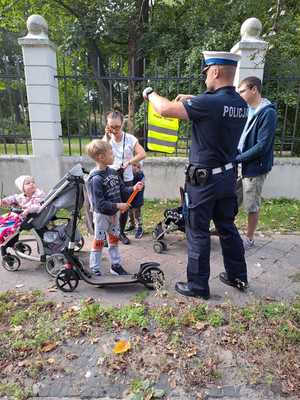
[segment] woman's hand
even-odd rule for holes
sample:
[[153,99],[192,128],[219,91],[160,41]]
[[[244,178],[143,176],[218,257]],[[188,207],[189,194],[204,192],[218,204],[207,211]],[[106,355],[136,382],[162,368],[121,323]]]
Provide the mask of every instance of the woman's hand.
[[110,138],[111,138],[112,130],[110,127],[106,126],[105,129],[105,134]]

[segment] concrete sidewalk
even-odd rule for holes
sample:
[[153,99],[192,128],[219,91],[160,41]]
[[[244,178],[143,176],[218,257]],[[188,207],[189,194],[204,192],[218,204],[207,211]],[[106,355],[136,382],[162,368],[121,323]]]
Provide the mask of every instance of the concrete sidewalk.
[[[236,304],[242,305],[263,298],[278,299],[291,299],[300,293],[300,236],[294,235],[275,235],[258,237],[255,247],[246,253],[250,287],[246,293],[242,293],[221,283],[218,278],[218,274],[224,270],[219,241],[218,237],[212,237],[211,244],[211,277],[210,282],[211,298],[208,302],[217,303],[229,300]],[[18,272],[8,272],[1,266],[0,292],[13,289],[23,291],[38,289],[44,291],[47,299],[67,303],[75,303],[84,298],[93,297],[103,304],[110,305],[124,304],[129,302],[134,296],[144,290],[143,286],[138,284],[127,286],[104,288],[98,288],[80,281],[76,290],[72,293],[64,293],[55,288],[55,282],[46,272],[43,265],[23,260]],[[166,290],[168,294],[164,301],[172,301],[173,296],[180,296],[174,290],[175,283],[186,279],[186,242],[183,234],[178,233],[165,236],[168,246],[168,250],[162,254],[156,254],[152,248],[153,242],[150,235],[146,235],[140,240],[132,239],[131,245],[125,246],[121,244],[121,252],[125,268],[131,272],[137,272],[140,263],[148,261],[158,261],[165,274],[166,280]],[[88,253],[90,238],[86,238],[86,243],[84,251],[80,253],[80,257],[85,265],[88,266]],[[107,258],[107,250],[105,249],[104,269],[108,274],[109,262]],[[159,301],[153,291],[147,300],[155,302]]]

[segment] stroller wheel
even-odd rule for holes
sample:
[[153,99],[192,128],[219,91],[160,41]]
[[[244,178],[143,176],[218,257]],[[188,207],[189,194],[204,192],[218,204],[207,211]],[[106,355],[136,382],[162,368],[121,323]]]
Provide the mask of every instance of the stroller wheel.
[[8,271],[17,271],[19,268],[21,263],[19,258],[17,256],[9,254],[6,255],[2,257],[2,266]]
[[78,285],[79,279],[78,275],[74,270],[70,269],[62,269],[58,274],[56,278],[56,286],[64,292],[71,292],[75,290]]
[[75,252],[79,252],[83,247],[85,243],[84,239],[82,236],[79,241],[75,242],[74,252],[75,250]]
[[156,266],[150,266],[143,269],[140,276],[140,280],[143,285],[149,289],[158,289],[162,287],[163,287],[165,280],[163,271],[158,267]]
[[14,251],[15,250],[19,252],[27,255],[31,255],[32,251],[31,247],[28,244],[20,242],[17,242],[14,247]]
[[56,278],[59,273],[63,268],[65,263],[66,263],[66,259],[64,255],[62,253],[52,254],[49,258],[47,258],[45,267],[48,274],[53,277]]
[[153,243],[153,250],[157,253],[159,254],[163,252],[164,248],[163,242],[159,241],[157,241]]
[[152,236],[154,240],[158,238],[158,236],[161,240],[164,236],[163,229],[161,221],[160,223],[158,223],[152,232]]

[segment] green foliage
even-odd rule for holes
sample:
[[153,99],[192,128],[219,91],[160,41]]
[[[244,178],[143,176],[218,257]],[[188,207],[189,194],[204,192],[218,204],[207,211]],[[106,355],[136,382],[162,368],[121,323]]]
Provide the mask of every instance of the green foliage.
[[225,322],[224,317],[222,312],[218,310],[216,310],[214,311],[209,313],[208,317],[208,321],[210,325],[216,328],[222,326],[224,323]]
[[283,316],[286,311],[286,306],[284,303],[280,303],[276,302],[275,303],[271,303],[263,305],[262,308],[262,314],[268,319],[277,319]]
[[199,304],[199,305],[195,307],[192,311],[192,313],[195,319],[199,321],[203,321],[207,320],[208,310],[208,306],[205,304]]
[[115,310],[114,309],[112,317],[114,321],[121,325],[121,327],[126,328],[136,327],[143,328],[147,327],[149,321],[147,316],[145,312],[145,305],[131,304]]

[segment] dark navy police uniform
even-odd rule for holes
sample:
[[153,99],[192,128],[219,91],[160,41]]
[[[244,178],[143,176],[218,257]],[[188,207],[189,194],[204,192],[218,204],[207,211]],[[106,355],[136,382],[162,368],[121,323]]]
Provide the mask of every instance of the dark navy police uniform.
[[205,183],[198,184],[187,179],[186,184],[186,189],[188,200],[188,209],[186,227],[188,250],[188,263],[187,270],[188,286],[190,290],[204,292],[209,290],[208,282],[210,274],[210,223],[212,219],[219,234],[224,261],[225,269],[230,280],[239,279],[247,283],[247,270],[245,261],[243,244],[234,222],[238,209],[237,200],[235,192],[236,178],[234,163],[237,152],[237,146],[247,118],[247,104],[235,90],[233,86],[226,86],[211,92],[207,91],[203,94],[184,101],[184,106],[192,123],[192,142],[189,157],[190,167],[207,169],[208,175]]

